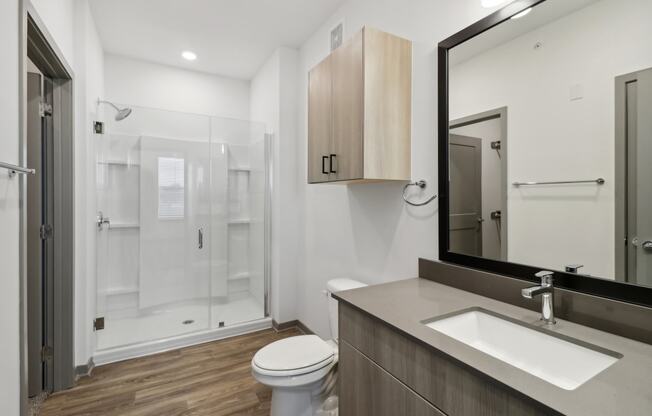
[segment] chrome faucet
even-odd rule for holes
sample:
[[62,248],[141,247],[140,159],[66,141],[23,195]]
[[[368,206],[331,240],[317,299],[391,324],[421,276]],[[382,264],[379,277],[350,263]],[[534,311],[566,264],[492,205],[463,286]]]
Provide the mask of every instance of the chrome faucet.
[[554,313],[553,290],[554,292],[553,283],[553,272],[544,270],[534,274],[541,279],[541,285],[533,287],[522,289],[521,293],[524,298],[531,299],[538,295],[542,295],[542,315],[541,319],[547,324],[550,325],[555,324]]

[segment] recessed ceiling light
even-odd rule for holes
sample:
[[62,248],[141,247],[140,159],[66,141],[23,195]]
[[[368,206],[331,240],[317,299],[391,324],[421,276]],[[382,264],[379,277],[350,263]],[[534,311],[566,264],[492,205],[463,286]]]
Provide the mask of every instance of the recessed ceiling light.
[[507,0],[481,0],[481,5],[486,8],[492,8],[507,2]]
[[182,55],[183,58],[189,61],[193,61],[197,59],[197,55],[194,52],[190,51],[183,51],[181,55]]
[[525,16],[531,12],[532,10],[532,8],[528,8],[517,14],[511,17],[511,19],[518,19]]

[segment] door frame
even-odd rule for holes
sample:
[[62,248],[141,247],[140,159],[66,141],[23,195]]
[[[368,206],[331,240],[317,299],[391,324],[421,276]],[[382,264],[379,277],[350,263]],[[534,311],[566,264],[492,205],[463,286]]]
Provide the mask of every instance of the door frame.
[[615,255],[615,280],[621,282],[630,282],[627,271],[629,267],[628,251],[629,237],[628,233],[629,203],[628,159],[629,153],[628,145],[627,98],[627,85],[637,81],[640,73],[652,69],[652,68],[646,68],[615,77],[615,189],[615,223],[614,243]]
[[450,121],[449,130],[474,124],[498,118],[500,119],[501,129],[501,136],[499,139],[501,143],[501,197],[503,208],[501,215],[501,230],[500,234],[501,242],[501,261],[507,261],[508,255],[508,161],[508,108],[506,106],[463,117]]
[[628,84],[637,80],[638,71],[615,77],[615,194],[615,231],[614,235],[615,261],[615,280],[627,283],[627,209],[628,205],[627,200],[628,194],[626,187],[628,183],[627,178],[627,159],[628,155],[627,138],[627,121],[625,118],[627,114],[627,97],[626,90]]
[[[56,391],[71,387],[74,382],[74,213],[74,154],[73,87],[74,73],[29,0],[19,0],[19,80],[20,84],[19,107],[19,161],[24,167],[27,159],[27,63],[28,57],[53,84],[52,98],[53,102],[53,176],[53,215],[52,219],[54,252],[51,266],[52,286],[52,303],[47,305],[52,323],[53,354],[52,359],[53,376],[51,388]],[[20,227],[19,249],[20,275],[20,391],[21,415],[27,414],[28,379],[27,372],[27,263],[27,211],[25,206],[27,199],[27,182],[22,174],[19,181]]]

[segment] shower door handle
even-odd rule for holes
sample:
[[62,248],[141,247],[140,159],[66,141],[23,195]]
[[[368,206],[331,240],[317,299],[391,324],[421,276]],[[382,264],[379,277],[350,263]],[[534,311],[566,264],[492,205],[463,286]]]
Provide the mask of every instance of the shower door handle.
[[198,231],[198,249],[203,249],[203,228],[199,228]]

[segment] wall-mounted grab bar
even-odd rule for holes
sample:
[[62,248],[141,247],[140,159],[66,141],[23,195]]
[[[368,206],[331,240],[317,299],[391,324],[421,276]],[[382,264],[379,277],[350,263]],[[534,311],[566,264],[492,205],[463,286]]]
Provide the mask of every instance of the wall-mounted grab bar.
[[569,184],[596,183],[594,184],[602,185],[605,183],[605,179],[601,178],[589,180],[582,180],[560,181],[538,182],[514,182],[513,185],[517,187],[522,186],[548,185]]
[[27,174],[35,174],[35,169],[25,168],[15,165],[3,162],[0,162],[0,168],[3,168],[9,170],[9,175],[12,176],[16,174],[16,173]]

